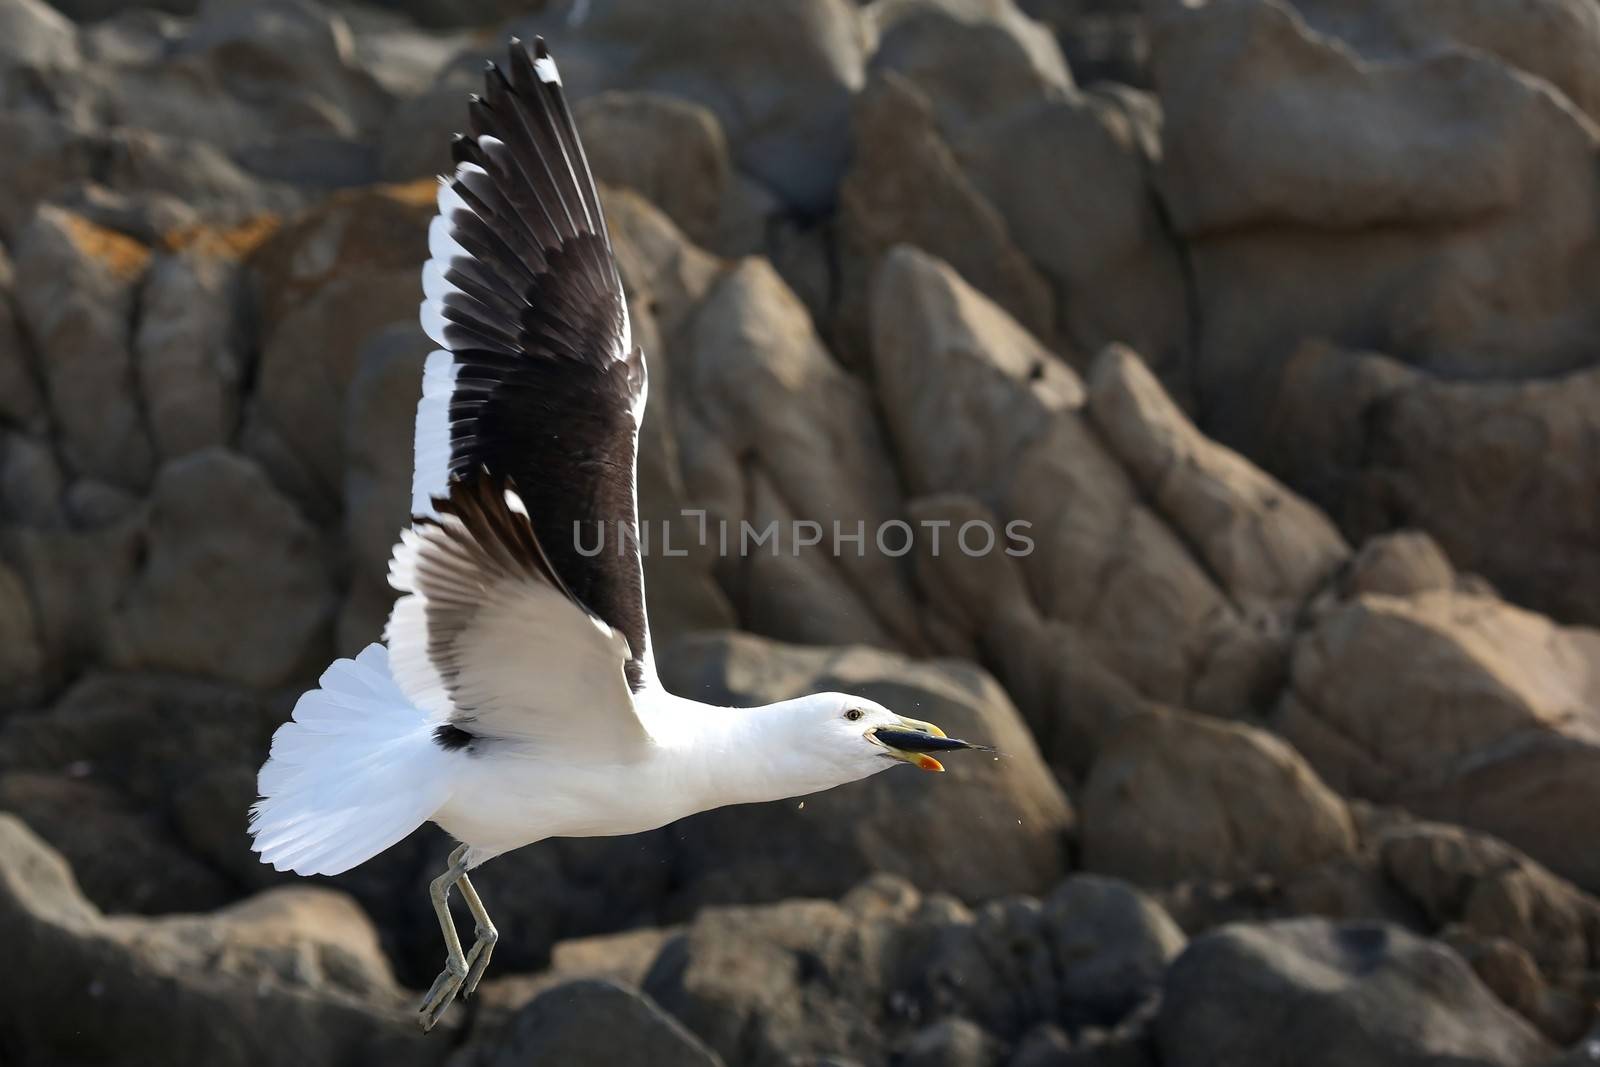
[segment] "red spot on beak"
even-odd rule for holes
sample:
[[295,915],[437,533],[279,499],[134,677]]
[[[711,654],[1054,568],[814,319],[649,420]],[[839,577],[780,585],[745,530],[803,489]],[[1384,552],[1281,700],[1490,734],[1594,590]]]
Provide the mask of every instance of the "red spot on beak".
[[931,756],[924,754],[918,754],[914,762],[919,769],[930,772],[943,772],[945,769],[939,761]]

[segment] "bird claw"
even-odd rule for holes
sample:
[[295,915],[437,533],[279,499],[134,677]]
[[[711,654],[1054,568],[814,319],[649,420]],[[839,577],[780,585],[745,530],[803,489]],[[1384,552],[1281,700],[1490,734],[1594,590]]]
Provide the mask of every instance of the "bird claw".
[[451,959],[446,963],[446,968],[435,980],[418,1010],[419,1023],[423,1032],[431,1031],[454,1000],[468,972],[466,965]]

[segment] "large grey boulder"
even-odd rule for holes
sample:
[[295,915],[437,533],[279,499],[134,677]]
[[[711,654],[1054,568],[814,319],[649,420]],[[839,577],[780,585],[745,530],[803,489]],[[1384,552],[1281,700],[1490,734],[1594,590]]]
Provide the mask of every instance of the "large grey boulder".
[[[720,577],[736,603],[744,605],[741,620],[751,630],[781,639],[833,644],[862,643],[917,651],[923,647],[915,604],[901,562],[900,499],[894,463],[877,421],[870,389],[831,358],[802,304],[766,261],[753,258],[741,262],[709,290],[672,361],[670,390],[688,498],[707,513],[698,543],[718,546]],[[858,543],[835,541],[835,529],[845,535],[862,534]]]
[[47,206],[38,209],[16,247],[18,284],[16,299],[21,321],[34,348],[36,364],[44,376],[51,410],[64,457],[75,472],[129,488],[143,488],[151,475],[154,456],[149,432],[136,401],[136,368],[132,345],[138,287],[149,261],[148,248],[65,210]]
[[234,1064],[336,1064],[368,1059],[404,1065],[440,1063],[449,1046],[421,1039],[409,1017],[408,996],[395,986],[370,923],[343,894],[311,888],[274,891],[212,914],[141,918],[107,916],[83,898],[65,862],[13,816],[0,813],[0,933],[12,959],[0,979],[0,991],[12,1007],[7,1042],[25,1064],[99,1061]]
[[1285,363],[1265,431],[1275,443],[1271,460],[1274,470],[1325,507],[1353,540],[1404,525],[1427,530],[1457,567],[1487,576],[1509,599],[1565,620],[1595,624],[1600,616],[1600,520],[1586,504],[1600,489],[1600,453],[1579,443],[1600,432],[1600,370],[1590,367],[1542,379],[1463,381],[1409,367],[1393,357],[1312,340],[1298,347]]
[[847,162],[849,98],[862,85],[866,34],[855,6],[843,0],[781,0],[753,5],[737,0],[703,0],[670,8],[645,0],[565,0],[537,16],[512,23],[525,40],[560,24],[566,27],[554,45],[565,85],[576,100],[606,89],[648,90],[680,96],[709,108],[723,125],[737,166],[779,193],[792,206],[811,213],[826,209]]
[[1182,945],[1183,938],[1159,907],[1110,880],[1070,879],[1043,901],[1012,895],[970,911],[946,896],[921,894],[900,880],[878,876],[839,901],[794,900],[759,908],[714,908],[703,912],[662,949],[644,982],[647,990],[730,1062],[758,1065],[821,1061],[825,1055],[876,1067],[908,1062],[959,1064],[990,1063],[1001,1043],[1015,1042],[1044,1022],[1062,1020],[1082,1035],[1098,1024],[1128,1025],[1159,988],[1161,969]]
[[1155,709],[1131,717],[1102,744],[1081,794],[1085,866],[1146,884],[1163,885],[1188,877],[1241,879],[1253,873],[1288,874],[1355,851],[1356,836],[1348,810],[1291,746],[1255,727],[1166,709]]
[[491,1050],[479,1051],[479,1062],[488,1067],[521,1067],[526,1064],[559,1064],[574,1067],[609,1067],[622,1064],[649,1064],[664,1067],[720,1067],[723,1061],[688,1030],[641,993],[602,979],[579,979],[554,986],[534,998],[514,1016]]
[[1300,1065],[1307,1067],[1365,1067],[1372,1064],[1466,1064],[1513,1067],[1538,1064],[1554,1051],[1530,1026],[1495,999],[1454,951],[1391,926],[1376,924],[1336,924],[1315,918],[1268,923],[1231,925],[1196,939],[1168,971],[1157,1029],[1162,1063],[1178,1067],[1222,1067],[1240,1063]]
[[210,448],[164,465],[152,491],[146,533],[147,557],[117,611],[109,641],[108,660],[122,666],[173,671],[269,688],[307,677],[326,657],[332,610],[331,581],[317,532],[251,461],[230,451]]
[[[1600,658],[1600,632],[1564,627],[1484,593],[1445,588],[1402,597],[1370,594],[1328,604],[1296,641],[1289,684],[1274,714],[1273,724],[1335,789],[1494,833],[1583,886],[1600,886],[1595,857],[1570,845],[1592,831],[1600,701],[1593,664]],[[1434,711],[1452,709],[1444,719]]]
[[[1600,274],[1600,190],[1592,180],[1600,127],[1557,86],[1589,99],[1597,43],[1591,6],[1548,0],[1488,17],[1478,5],[1309,3],[1304,11],[1282,0],[1228,0],[1200,5],[1162,3],[1153,25],[1153,71],[1165,112],[1160,190],[1190,250],[1201,326],[1194,376],[1208,403],[1208,431],[1261,459],[1281,444],[1258,416],[1274,392],[1284,352],[1309,336],[1374,348],[1448,378],[1538,377],[1590,363]],[[1543,49],[1530,42],[1565,37]]]

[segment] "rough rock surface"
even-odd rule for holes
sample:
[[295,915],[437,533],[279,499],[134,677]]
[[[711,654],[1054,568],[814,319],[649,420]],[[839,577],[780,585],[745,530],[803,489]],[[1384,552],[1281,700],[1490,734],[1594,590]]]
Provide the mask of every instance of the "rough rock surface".
[[1585,850],[1570,848],[1574,835],[1586,835],[1595,807],[1590,784],[1599,734],[1596,664],[1600,662],[1600,632],[1565,628],[1487,595],[1444,588],[1402,597],[1369,594],[1332,605],[1296,643],[1290,684],[1274,716],[1274,724],[1336,790],[1407,806],[1419,813],[1480,828],[1503,837],[1557,871],[1591,888],[1600,885],[1600,871]]
[[[1591,0],[689,0],[451,0],[7,0],[0,11],[0,811],[0,942],[10,951],[0,1061],[501,1063],[532,1059],[880,1067],[1159,1067],[1171,1063],[1575,1063],[1589,1059],[1600,980],[1600,870],[1593,859],[1600,610],[1596,329],[1600,302],[1600,11]],[[654,648],[671,687],[730,704],[850,687],[1000,747],[933,777],[902,768],[833,793],[702,815],[634,838],[548,841],[491,862],[476,877],[503,936],[484,991],[428,1042],[415,1040],[404,993],[437,974],[440,938],[424,890],[451,846],[431,827],[314,893],[256,862],[242,827],[268,737],[329,659],[378,638],[393,596],[383,573],[407,506],[418,367],[431,346],[415,322],[427,222],[468,94],[511,33],[549,38],[587,143],[651,381],[637,480]]]
[[1321,1067],[1386,1062],[1451,1062],[1534,1066],[1550,1055],[1551,1048],[1530,1026],[1494,999],[1453,952],[1394,927],[1372,924],[1332,924],[1322,920],[1306,919],[1259,925],[1229,926],[1193,941],[1167,975],[1158,1029],[1163,1064],[1222,1066],[1241,1061],[1297,1063]]
[[[156,919],[107,917],[82,897],[65,862],[14,817],[0,813],[0,929],[12,957],[3,979],[5,998],[14,1007],[6,1039],[20,1063],[128,1059],[240,1064],[336,1064],[367,1056],[398,1064],[440,1063],[449,1049],[439,1042],[430,1043],[396,1025],[407,1015],[372,929],[358,908],[339,894],[312,888],[273,891],[209,916],[173,916]],[[58,1006],[86,1002],[96,1004],[94,1026]]]

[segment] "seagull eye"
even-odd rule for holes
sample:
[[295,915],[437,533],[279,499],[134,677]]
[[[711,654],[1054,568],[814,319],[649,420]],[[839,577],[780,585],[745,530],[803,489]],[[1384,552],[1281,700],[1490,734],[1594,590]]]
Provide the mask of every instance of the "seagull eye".
[[846,711],[844,717],[849,721],[858,721],[863,717],[864,713],[861,709],[852,708]]

